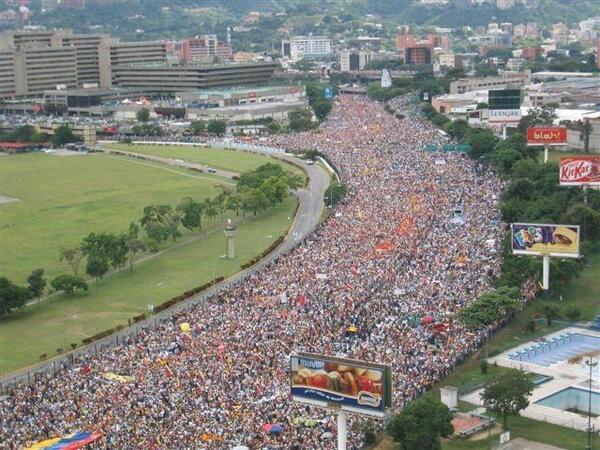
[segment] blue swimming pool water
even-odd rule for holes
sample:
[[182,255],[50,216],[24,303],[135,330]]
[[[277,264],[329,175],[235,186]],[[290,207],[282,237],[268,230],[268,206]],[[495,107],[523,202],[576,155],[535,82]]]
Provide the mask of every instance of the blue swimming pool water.
[[[562,410],[573,409],[584,412],[587,412],[589,407],[589,391],[577,388],[570,387],[562,390],[542,399],[539,400],[535,403],[542,405]],[[592,391],[591,411],[595,415],[600,415],[600,393]]]
[[600,350],[600,337],[579,333],[575,333],[569,332],[543,342],[535,343],[528,347],[508,355],[510,359],[530,363],[538,364],[547,367],[558,362],[567,360],[585,353]]

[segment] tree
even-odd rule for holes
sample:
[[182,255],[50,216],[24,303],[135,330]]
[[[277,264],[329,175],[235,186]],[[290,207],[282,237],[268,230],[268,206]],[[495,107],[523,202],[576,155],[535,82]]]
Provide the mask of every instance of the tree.
[[206,126],[204,122],[199,120],[196,120],[191,122],[190,128],[192,132],[192,134],[196,135],[200,135],[206,131]]
[[111,262],[115,268],[124,266],[125,261],[126,249],[124,249],[123,239],[119,240],[113,233],[91,233],[83,239],[82,246],[82,251],[87,257],[86,271],[89,275],[97,278],[101,278],[108,272]]
[[491,130],[487,129],[469,129],[466,133],[463,140],[465,143],[470,145],[469,156],[474,159],[476,159],[493,151],[498,139],[493,134]]
[[196,227],[200,233],[201,229],[202,221],[202,216],[205,206],[204,204],[196,201],[189,197],[183,199],[182,203],[177,206],[177,209],[181,215],[181,224],[192,232]]
[[589,151],[589,147],[590,137],[592,130],[592,126],[589,120],[590,119],[585,119],[583,124],[581,127],[580,137],[584,142],[584,150],[587,154]]
[[551,304],[546,304],[543,309],[543,312],[547,322],[548,327],[549,326],[551,325],[553,320],[559,318],[561,313],[560,309],[557,305]]
[[558,105],[554,104],[548,104],[541,107],[530,110],[528,114],[520,119],[518,126],[518,131],[525,134],[528,128],[537,125],[552,125],[557,118],[558,117],[555,111]]
[[81,248],[82,247],[76,247],[72,248],[61,248],[59,251],[59,262],[66,261],[73,271],[75,276],[79,275],[78,274],[78,269],[82,260],[85,256]]
[[305,131],[316,127],[318,125],[312,121],[312,116],[309,110],[297,110],[289,113],[288,117],[289,119],[289,126],[290,130],[295,131]]
[[97,255],[95,255],[88,258],[86,266],[86,273],[91,276],[95,278],[100,279],[108,272],[109,268],[109,264],[107,259],[102,258]]
[[445,437],[451,435],[453,431],[453,427],[451,422],[452,416],[448,408],[438,400],[430,396],[425,396],[409,403],[400,413],[393,416],[390,420],[386,428],[387,433],[392,437],[394,441],[399,442],[399,448],[402,450],[411,450],[415,449],[426,450],[436,450],[441,449],[440,437]]
[[65,294],[72,295],[76,289],[80,289],[86,291],[90,288],[83,278],[76,276],[67,274],[63,274],[58,276],[52,280],[51,284],[52,288],[58,291],[63,291]]
[[458,119],[454,121],[447,124],[444,129],[449,135],[458,140],[461,141],[465,135],[469,128],[468,122],[462,119]]
[[42,137],[35,127],[31,125],[24,125],[17,128],[11,132],[6,134],[7,135],[2,135],[2,140],[10,142],[25,142],[34,143],[42,141]]
[[140,122],[148,122],[150,119],[150,113],[148,109],[149,108],[140,108],[136,113],[136,119]]
[[47,283],[45,278],[43,277],[44,269],[39,269],[33,270],[31,274],[27,278],[28,287],[31,297],[39,299],[43,293]]
[[0,317],[10,314],[13,311],[22,308],[30,297],[30,292],[28,288],[17,285],[13,283],[6,277],[0,277]]
[[68,143],[76,142],[80,140],[77,136],[74,135],[72,129],[65,125],[61,125],[55,130],[54,134],[51,139],[51,142],[56,146],[62,146]]
[[311,104],[312,107],[316,117],[320,121],[324,120],[332,108],[332,101],[324,98],[320,98]]
[[564,309],[563,313],[566,318],[571,322],[575,322],[579,320],[581,316],[581,309],[573,305],[569,305]]
[[219,136],[223,135],[226,131],[227,127],[227,123],[225,121],[215,120],[210,120],[206,128],[209,133],[214,134]]
[[516,370],[510,371],[497,375],[486,384],[481,398],[485,407],[492,412],[499,414],[503,417],[503,429],[508,430],[508,416],[518,416],[520,411],[528,406],[529,402],[528,398],[533,391],[534,385],[529,374]]
[[128,237],[127,244],[127,255],[129,263],[130,272],[133,271],[133,266],[134,260],[137,254],[142,252],[146,250],[146,246],[140,239]]
[[177,228],[179,221],[175,220],[178,216],[173,213],[171,205],[151,205],[144,208],[142,217],[140,220],[141,225],[145,230],[148,237],[149,238],[159,243],[171,237],[172,237],[174,241],[179,234]]
[[494,291],[489,292],[480,296],[477,300],[461,310],[459,314],[460,321],[468,328],[473,329],[481,329],[505,318],[509,315],[513,314],[520,305],[516,299],[518,295],[518,288],[514,287],[510,288],[506,286],[502,286]]

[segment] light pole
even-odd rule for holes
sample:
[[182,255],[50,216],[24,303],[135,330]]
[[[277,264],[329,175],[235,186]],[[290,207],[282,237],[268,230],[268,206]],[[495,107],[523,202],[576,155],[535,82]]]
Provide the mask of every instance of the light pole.
[[591,423],[592,413],[591,409],[592,403],[592,380],[593,370],[598,364],[598,362],[593,360],[591,357],[584,362],[589,368],[590,372],[589,387],[589,392],[588,415],[588,426],[587,430],[588,436],[588,442],[585,450],[592,450],[592,428]]

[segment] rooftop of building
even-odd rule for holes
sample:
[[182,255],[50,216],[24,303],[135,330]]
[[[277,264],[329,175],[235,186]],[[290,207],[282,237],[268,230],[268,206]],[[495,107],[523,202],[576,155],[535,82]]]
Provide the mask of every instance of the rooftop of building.
[[205,69],[209,68],[214,69],[227,68],[263,66],[273,66],[279,63],[272,61],[253,61],[251,62],[238,62],[216,63],[203,63],[181,64],[171,64],[159,62],[147,63],[141,63],[121,64],[114,66],[118,68],[134,68],[138,69],[142,68],[151,69],[178,70],[176,69],[185,70],[190,70]]
[[72,96],[81,96],[114,95],[128,95],[141,92],[139,89],[122,87],[101,88],[97,87],[91,88],[76,88],[45,90],[44,95],[60,95],[60,94]]
[[301,87],[293,85],[271,84],[273,85],[267,84],[266,85],[248,86],[242,86],[213,89],[206,89],[187,91],[182,91],[175,94],[177,96],[187,96],[196,95],[204,97],[213,95],[216,96],[223,96],[240,94],[242,95],[253,92],[256,93],[267,93],[276,89],[302,89]]

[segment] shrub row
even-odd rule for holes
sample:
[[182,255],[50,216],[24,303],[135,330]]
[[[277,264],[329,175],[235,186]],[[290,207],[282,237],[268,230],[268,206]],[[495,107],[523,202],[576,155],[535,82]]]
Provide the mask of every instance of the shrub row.
[[[184,292],[181,294],[170,299],[154,308],[154,312],[160,312],[178,303],[195,295],[224,280],[224,276],[220,276],[211,281],[200,286]],[[104,330],[97,334],[83,339],[82,342],[86,345],[110,335],[125,328],[124,325],[118,325],[115,327]],[[129,320],[129,324],[141,322],[148,316],[144,313],[139,315],[138,315]]]
[[279,246],[284,240],[284,236],[281,236],[275,240],[268,248],[259,255],[245,263],[241,265],[241,269],[246,269],[252,266],[258,262],[269,254]]
[[81,341],[86,345],[103,338],[123,329],[124,329],[124,325],[116,325],[118,326],[105,330],[104,330],[90,337],[86,338],[85,338]]

